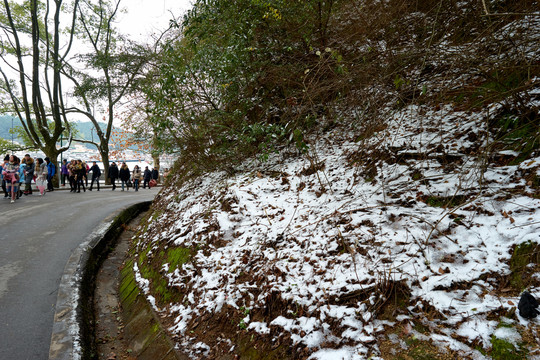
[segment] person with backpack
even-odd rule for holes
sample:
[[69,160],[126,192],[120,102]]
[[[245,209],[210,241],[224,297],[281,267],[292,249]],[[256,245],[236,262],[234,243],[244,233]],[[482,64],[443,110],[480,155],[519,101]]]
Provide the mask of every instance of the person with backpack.
[[48,173],[47,178],[47,191],[54,191],[52,180],[56,172],[56,166],[51,162],[49,157],[45,157],[45,161],[47,168]]

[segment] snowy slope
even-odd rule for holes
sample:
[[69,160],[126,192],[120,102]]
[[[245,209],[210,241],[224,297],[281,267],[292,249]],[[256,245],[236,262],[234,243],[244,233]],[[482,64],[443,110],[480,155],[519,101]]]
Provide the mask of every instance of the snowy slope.
[[[137,239],[137,249],[149,259],[165,248],[194,248],[189,262],[172,270],[166,262],[160,272],[170,286],[185,294],[180,303],[156,304],[156,310],[171,323],[170,331],[178,340],[178,346],[196,358],[215,358],[221,353],[239,351],[233,340],[239,335],[222,333],[210,339],[198,336],[197,326],[202,319],[219,319],[225,312],[235,313],[235,326],[238,333],[255,335],[262,343],[289,346],[293,358],[328,359],[353,359],[382,358],[384,354],[397,354],[407,347],[402,337],[434,344],[441,353],[450,352],[455,357],[481,359],[492,349],[491,336],[529,345],[529,357],[540,356],[537,320],[529,322],[514,313],[521,292],[508,284],[509,264],[514,246],[527,242],[540,242],[540,205],[538,185],[526,179],[540,176],[540,156],[515,165],[507,165],[514,154],[508,151],[486,155],[486,146],[491,140],[485,127],[488,112],[462,113],[449,105],[436,110],[419,106],[408,106],[386,121],[387,126],[363,143],[341,138],[339,131],[311,141],[308,156],[292,157],[277,155],[264,164],[248,164],[235,177],[216,172],[183,184],[182,188],[164,188],[155,207],[160,209],[144,236]],[[535,273],[529,291],[540,298],[540,272]],[[151,287],[136,266],[139,282],[154,303]],[[494,114],[499,106],[494,104],[488,113]],[[418,324],[428,331],[418,332]],[[404,335],[393,332],[403,328]]]

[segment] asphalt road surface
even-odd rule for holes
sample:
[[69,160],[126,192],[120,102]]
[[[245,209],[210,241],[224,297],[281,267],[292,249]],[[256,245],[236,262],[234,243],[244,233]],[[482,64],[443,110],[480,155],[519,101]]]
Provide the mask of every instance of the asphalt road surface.
[[64,268],[71,254],[104,219],[119,209],[138,202],[150,200],[157,194],[158,189],[140,189],[137,193],[132,190],[123,192],[118,188],[114,191],[103,189],[99,192],[71,193],[67,191],[54,191],[42,196],[37,192],[30,196],[25,196],[13,204],[0,193],[0,360],[33,360],[48,359],[57,291]]

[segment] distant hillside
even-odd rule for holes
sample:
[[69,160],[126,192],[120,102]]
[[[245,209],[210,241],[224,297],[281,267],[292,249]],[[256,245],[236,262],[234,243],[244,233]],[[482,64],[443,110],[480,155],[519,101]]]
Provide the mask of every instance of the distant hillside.
[[[10,130],[13,123],[13,126],[21,126],[20,122],[18,118],[7,115],[1,115],[0,118],[0,138],[11,140],[12,136],[10,133]],[[17,136],[13,139],[17,140]],[[12,124],[12,120],[13,118],[13,122]]]
[[[77,128],[78,133],[76,137],[80,139],[98,141],[97,133],[95,126],[92,122],[88,121],[89,122],[77,122],[72,125]],[[104,130],[106,129],[106,123],[102,122],[98,122],[100,128]],[[89,147],[93,146],[90,144],[85,144]]]
[[[79,122],[73,124],[76,128],[78,132],[76,136],[77,139],[88,140],[92,140],[96,142],[99,142],[95,126],[92,122]],[[121,128],[113,126],[113,133],[112,137],[113,139],[117,136],[121,138],[125,135],[128,137],[129,132],[124,130]],[[107,124],[104,122],[98,122],[101,129],[105,132]],[[96,148],[91,144],[83,144],[88,148]],[[136,149],[136,147],[132,147],[132,151]],[[114,135],[115,133],[120,135]]]
[[[79,122],[71,124],[78,130],[77,138],[85,140],[91,140],[98,141],[97,132],[96,134],[95,126],[92,122],[88,121],[89,122]],[[0,138],[11,140],[12,136],[10,130],[12,127],[21,126],[20,120],[16,117],[14,117],[7,115],[2,115],[0,118]],[[101,129],[106,130],[106,122],[99,122]],[[121,132],[123,131],[122,129],[117,127],[113,127],[114,130]],[[93,148],[93,145],[89,144],[84,145],[89,148]],[[19,140],[15,135],[14,140]]]

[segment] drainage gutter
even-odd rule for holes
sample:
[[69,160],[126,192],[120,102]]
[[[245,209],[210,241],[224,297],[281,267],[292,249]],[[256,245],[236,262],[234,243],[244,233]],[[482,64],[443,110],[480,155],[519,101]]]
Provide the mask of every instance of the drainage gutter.
[[105,219],[94,232],[90,234],[80,246],[73,252],[66,265],[59,286],[54,318],[49,355],[49,360],[64,360],[93,359],[97,358],[94,329],[95,317],[93,309],[93,299],[96,275],[101,265],[116,243],[119,236],[123,230],[123,225],[127,224],[139,214],[149,209],[152,202],[146,201],[125,208]]

